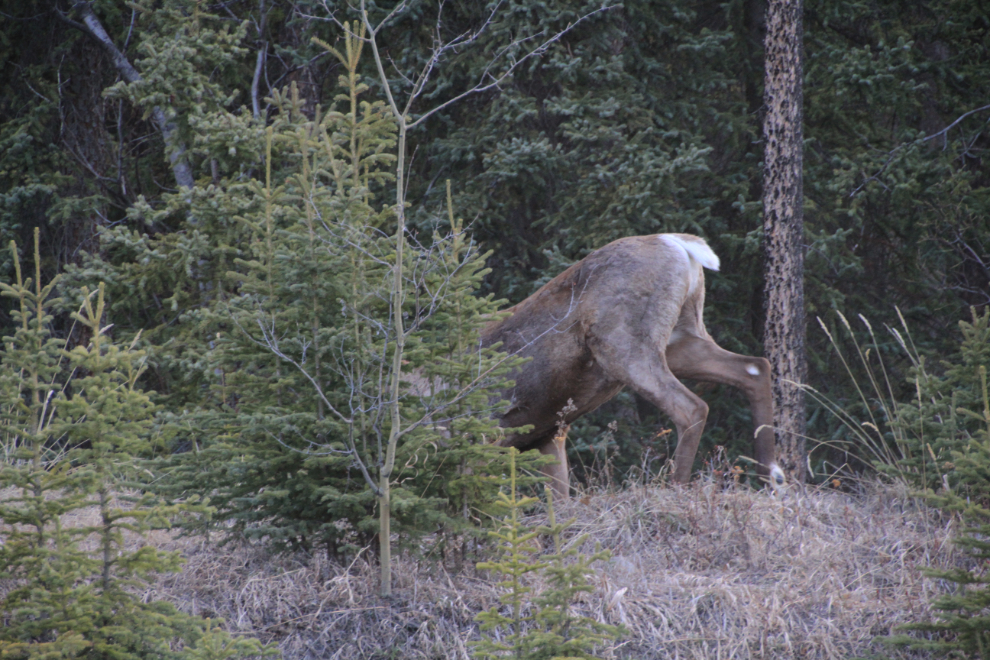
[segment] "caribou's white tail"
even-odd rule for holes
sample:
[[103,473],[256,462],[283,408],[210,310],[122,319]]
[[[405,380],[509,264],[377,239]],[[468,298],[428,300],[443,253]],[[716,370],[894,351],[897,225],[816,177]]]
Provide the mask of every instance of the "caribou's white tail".
[[679,246],[685,251],[690,259],[695,261],[700,264],[705,268],[715,271],[718,271],[720,267],[720,261],[718,257],[704,241],[704,240],[694,236],[671,234],[661,234],[661,239],[666,240],[670,244]]

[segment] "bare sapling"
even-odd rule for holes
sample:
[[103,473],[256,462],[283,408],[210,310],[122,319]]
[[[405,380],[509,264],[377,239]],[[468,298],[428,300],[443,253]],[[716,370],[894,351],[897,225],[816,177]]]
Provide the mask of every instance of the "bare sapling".
[[[388,597],[391,593],[390,495],[397,446],[400,438],[410,430],[403,422],[401,385],[403,381],[404,351],[410,330],[404,327],[403,314],[405,299],[404,282],[406,237],[407,177],[407,136],[409,130],[424,123],[432,116],[467,97],[495,89],[507,82],[520,66],[541,55],[568,32],[591,16],[610,8],[605,3],[599,8],[582,16],[557,33],[524,35],[498,49],[476,83],[448,100],[425,109],[417,107],[417,102],[431,87],[432,77],[445,57],[478,41],[502,7],[497,3],[488,18],[480,28],[449,39],[444,39],[441,18],[443,6],[439,5],[435,43],[425,64],[414,76],[408,77],[402,71],[396,73],[414,82],[402,101],[393,89],[380,48],[380,38],[384,30],[412,6],[409,2],[401,2],[376,24],[370,17],[366,1],[360,3],[360,30],[337,19],[333,9],[325,4],[328,17],[343,30],[347,38],[368,46],[373,56],[380,83],[397,126],[397,139],[395,181],[395,220],[394,241],[395,251],[390,299],[392,331],[393,335],[391,368],[388,376],[387,415],[390,422],[384,456],[375,490],[380,509],[381,595]],[[537,44],[522,57],[512,58],[515,47],[530,43]]]

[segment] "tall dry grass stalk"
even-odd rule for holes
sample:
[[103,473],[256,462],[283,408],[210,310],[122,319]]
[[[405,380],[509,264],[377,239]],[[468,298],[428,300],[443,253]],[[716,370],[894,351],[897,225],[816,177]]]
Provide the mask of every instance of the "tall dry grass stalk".
[[[577,603],[579,613],[610,623],[623,623],[630,632],[605,658],[842,659],[882,649],[871,641],[896,625],[925,618],[942,585],[922,575],[920,568],[958,566],[967,560],[950,543],[952,520],[917,504],[903,488],[875,485],[855,495],[821,489],[774,498],[742,488],[723,490],[720,482],[702,479],[685,488],[634,487],[618,493],[589,493],[557,507],[557,515],[577,520],[561,540],[566,547],[587,534],[589,548],[596,541],[612,551],[613,559],[599,570],[596,590]],[[498,592],[487,575],[466,567],[460,573],[433,561],[397,556],[395,593],[389,602],[377,595],[377,566],[363,553],[346,565],[330,564],[323,556],[271,556],[256,547],[212,544],[159,532],[149,542],[182,552],[188,560],[182,573],[164,576],[148,588],[147,598],[169,600],[187,611],[206,617],[224,617],[231,631],[277,643],[287,659],[468,658],[468,641],[479,638],[474,615],[498,603]],[[885,649],[886,657],[926,657]],[[526,523],[541,524],[543,515],[533,515]]]
[[[903,410],[899,407],[890,373],[879,353],[861,344],[846,317],[839,311],[838,316],[846,331],[862,370],[856,371],[845,356],[838,342],[821,318],[817,319],[844,368],[859,399],[856,413],[808,384],[799,385],[815,401],[838,419],[849,432],[852,440],[842,449],[873,463],[885,466],[884,473],[904,483],[911,483],[906,474],[904,460],[909,457],[912,445],[924,443],[924,439],[915,439],[908,436],[913,425],[904,419]],[[922,405],[920,384],[928,379],[928,374],[911,337],[908,326],[899,309],[896,309],[903,331],[891,327],[887,328],[916,371],[916,405]],[[874,347],[879,345],[872,326],[866,317],[858,315]],[[861,412],[865,419],[856,417]]]

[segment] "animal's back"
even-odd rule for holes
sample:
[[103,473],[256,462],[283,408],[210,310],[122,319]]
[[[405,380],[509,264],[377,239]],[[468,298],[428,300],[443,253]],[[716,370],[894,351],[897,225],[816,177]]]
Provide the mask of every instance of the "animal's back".
[[656,234],[618,239],[595,251],[554,278],[527,299],[505,311],[509,316],[489,324],[482,333],[483,341],[487,346],[500,341],[504,351],[531,354],[544,339],[560,339],[561,334],[575,329],[575,324],[587,324],[592,318],[611,315],[611,310],[625,305],[637,308],[648,303],[646,298],[659,296],[678,299],[678,307],[690,296],[703,295],[701,267],[718,270],[719,259],[702,238],[687,234]]

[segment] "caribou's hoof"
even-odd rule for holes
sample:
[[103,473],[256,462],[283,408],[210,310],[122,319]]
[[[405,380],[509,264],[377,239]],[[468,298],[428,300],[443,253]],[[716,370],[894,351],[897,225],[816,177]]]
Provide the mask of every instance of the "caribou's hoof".
[[785,482],[785,477],[784,472],[775,464],[771,464],[770,479],[771,484],[774,489],[784,486]]

